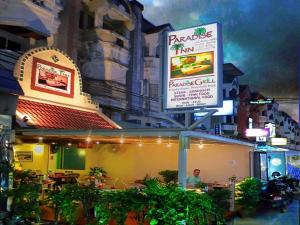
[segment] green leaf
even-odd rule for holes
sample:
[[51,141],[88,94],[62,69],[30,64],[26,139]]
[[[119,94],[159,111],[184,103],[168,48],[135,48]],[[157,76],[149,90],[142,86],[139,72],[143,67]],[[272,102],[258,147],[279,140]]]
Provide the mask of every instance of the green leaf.
[[155,219],[151,219],[150,224],[150,225],[154,225],[158,224],[158,221]]

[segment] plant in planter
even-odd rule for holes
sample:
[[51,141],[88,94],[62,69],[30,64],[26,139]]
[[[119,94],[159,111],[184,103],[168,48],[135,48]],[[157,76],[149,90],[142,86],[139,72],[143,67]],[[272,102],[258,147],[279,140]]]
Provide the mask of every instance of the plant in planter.
[[40,222],[40,210],[38,198],[39,198],[39,193],[41,189],[41,185],[37,184],[21,184],[16,188],[10,191],[9,190],[9,195],[13,197],[12,207],[12,211],[13,215],[14,215],[21,218],[25,220],[35,220],[36,222]]
[[[0,160],[0,212],[2,211],[6,211],[7,205],[6,206],[7,198],[7,191],[9,184],[13,180],[9,181],[9,179],[10,175],[13,170],[14,166],[7,160]],[[7,213],[2,213],[5,214]]]
[[159,174],[160,175],[163,177],[163,181],[168,184],[176,184],[178,181],[178,170],[162,170],[164,171],[160,171]]
[[77,193],[78,186],[73,184],[71,184],[64,186],[63,190],[55,190],[50,192],[48,196],[48,205],[54,208],[55,217],[54,218],[56,224],[58,221],[58,216],[61,215],[62,219],[64,219],[67,223],[71,224],[75,224],[76,218],[76,209],[77,209],[79,205]]
[[124,191],[101,191],[99,194],[99,199],[100,200],[95,203],[95,216],[97,221],[99,225],[104,225],[108,224],[111,219],[113,219],[115,223],[115,224],[122,225],[124,224],[127,216],[126,201],[124,201]]
[[225,212],[229,210],[230,206],[230,198],[231,194],[230,190],[226,189],[216,189],[214,190],[210,190],[207,192],[208,196],[212,199],[214,207],[212,208],[214,209],[215,221],[218,221],[218,224],[225,224],[225,217],[224,219]]
[[84,210],[86,221],[87,224],[90,224],[91,220],[91,210],[96,202],[98,202],[99,194],[100,190],[98,189],[93,188],[95,187],[78,186],[78,188],[76,191],[75,195],[77,200],[81,202]]
[[91,167],[89,173],[91,184],[91,185],[96,186],[98,186],[105,182],[105,178],[107,177],[107,172],[101,167]]
[[236,184],[235,195],[235,200],[238,205],[247,213],[254,211],[261,201],[261,194],[262,184],[260,180],[256,178],[251,177],[247,177],[249,178],[246,178],[242,181],[240,183]]

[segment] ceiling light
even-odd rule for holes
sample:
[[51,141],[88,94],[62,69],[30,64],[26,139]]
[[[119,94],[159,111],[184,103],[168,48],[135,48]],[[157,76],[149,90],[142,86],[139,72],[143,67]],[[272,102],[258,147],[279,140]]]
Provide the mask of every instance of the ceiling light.
[[139,137],[138,147],[142,147],[143,145],[141,137]]
[[160,136],[158,137],[156,142],[158,143],[156,144],[161,144],[162,142],[162,140]]
[[201,139],[198,145],[198,148],[201,149],[205,148],[204,147],[203,142],[202,144],[202,140]]
[[119,144],[123,144],[124,143],[124,139],[123,134],[120,138],[119,142],[121,143]]

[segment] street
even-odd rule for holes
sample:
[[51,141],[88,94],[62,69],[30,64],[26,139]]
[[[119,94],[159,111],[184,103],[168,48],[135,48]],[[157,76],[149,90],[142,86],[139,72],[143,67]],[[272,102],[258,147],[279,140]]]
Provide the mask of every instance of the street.
[[281,224],[288,225],[296,225],[300,224],[300,219],[299,210],[300,200],[294,200],[292,204],[290,204],[286,212],[282,213],[279,212],[279,210],[268,210],[267,212],[258,214],[254,217],[236,218],[230,223],[228,224],[233,225],[283,225]]

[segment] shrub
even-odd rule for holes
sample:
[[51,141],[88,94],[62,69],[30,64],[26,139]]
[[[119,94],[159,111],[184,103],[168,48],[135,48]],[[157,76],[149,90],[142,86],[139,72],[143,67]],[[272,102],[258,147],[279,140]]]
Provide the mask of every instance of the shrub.
[[246,178],[242,181],[240,183],[236,184],[235,199],[237,204],[244,208],[246,210],[250,210],[248,211],[254,210],[261,201],[261,194],[262,184],[260,180],[256,178],[251,177],[247,177],[249,178]]
[[178,180],[178,170],[162,170],[164,171],[160,171],[159,174],[160,175],[163,177],[163,181],[168,184],[171,183],[172,183],[176,184]]

